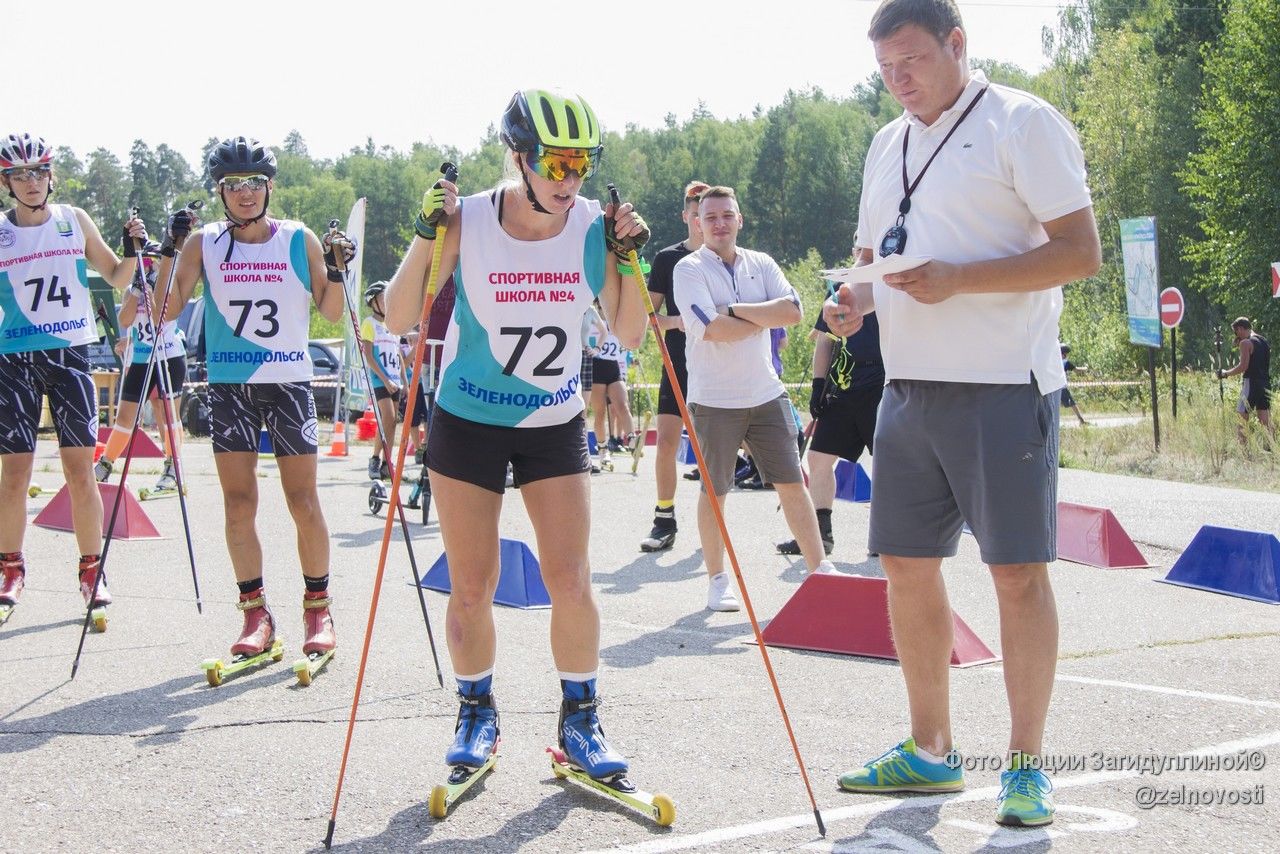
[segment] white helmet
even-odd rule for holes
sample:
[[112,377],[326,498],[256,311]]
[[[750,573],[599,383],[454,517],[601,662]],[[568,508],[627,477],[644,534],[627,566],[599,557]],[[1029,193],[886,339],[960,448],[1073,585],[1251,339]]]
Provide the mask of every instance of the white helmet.
[[41,137],[34,137],[27,133],[11,134],[0,143],[0,169],[10,169],[22,167],[46,167],[51,165],[54,150]]

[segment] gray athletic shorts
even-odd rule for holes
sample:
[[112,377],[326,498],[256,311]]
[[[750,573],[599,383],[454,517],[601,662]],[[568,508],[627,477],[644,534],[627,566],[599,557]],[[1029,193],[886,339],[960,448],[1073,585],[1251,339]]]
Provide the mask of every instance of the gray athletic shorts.
[[694,403],[689,405],[695,431],[712,479],[712,484],[718,496],[723,496],[732,486],[738,448],[744,440],[749,444],[752,456],[763,480],[768,483],[783,484],[802,482],[796,427],[790,402],[785,394],[764,404],[749,408],[717,408]]
[[949,557],[956,553],[962,525],[967,521],[979,544],[982,560],[988,564],[1047,563],[1056,559],[1056,508],[1059,394],[1042,395],[1034,381],[1023,386],[893,380],[884,389],[875,434],[875,473],[870,520],[869,549],[883,554],[907,557]]

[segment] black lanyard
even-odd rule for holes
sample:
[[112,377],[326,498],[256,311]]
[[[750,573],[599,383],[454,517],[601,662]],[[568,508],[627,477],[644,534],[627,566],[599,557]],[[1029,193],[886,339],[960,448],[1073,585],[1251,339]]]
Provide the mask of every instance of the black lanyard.
[[931,164],[958,128],[974,109],[989,87],[984,86],[966,108],[952,127],[946,134],[913,182],[908,183],[907,164],[907,154],[910,131],[909,123],[904,136],[902,151],[902,181],[904,193],[904,197],[899,207],[899,216],[898,225],[902,224],[906,214],[910,209],[911,205],[910,198]]

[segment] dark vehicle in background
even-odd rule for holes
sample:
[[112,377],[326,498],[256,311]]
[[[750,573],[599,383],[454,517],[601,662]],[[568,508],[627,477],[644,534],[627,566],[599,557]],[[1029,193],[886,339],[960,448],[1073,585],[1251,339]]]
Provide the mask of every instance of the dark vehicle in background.
[[[205,344],[203,336],[203,325],[205,305],[203,299],[191,299],[176,320],[185,337],[187,365],[187,381],[179,404],[184,425],[194,435],[208,435],[210,430],[207,397],[207,377]],[[308,351],[313,363],[312,389],[319,419],[327,420],[332,418],[340,378],[341,358],[329,341],[311,340],[308,344]]]

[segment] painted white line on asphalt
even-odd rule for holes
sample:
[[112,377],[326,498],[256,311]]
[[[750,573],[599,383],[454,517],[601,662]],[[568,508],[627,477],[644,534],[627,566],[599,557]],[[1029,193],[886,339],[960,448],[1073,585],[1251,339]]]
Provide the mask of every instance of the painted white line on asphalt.
[[[736,840],[782,832],[815,824],[811,812],[749,824],[715,829],[691,835],[665,838],[607,850],[629,854],[655,854],[717,845]],[[907,798],[887,797],[877,801],[822,811],[824,822],[829,826],[842,820],[875,815],[892,810],[911,810],[928,809],[950,803],[963,803],[978,800],[995,800],[1001,790],[997,785],[950,795],[916,796]],[[1228,755],[1280,745],[1280,730],[1249,738],[1235,740],[1180,753],[1180,757]],[[1141,770],[1092,772],[1053,780],[1055,790],[1089,786],[1140,777]]]
[[1150,692],[1198,699],[1202,699],[1272,709],[1280,709],[1280,702],[1253,699],[1239,696],[1213,693],[1178,688],[1087,677],[1058,674],[1055,680]]

